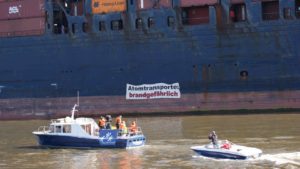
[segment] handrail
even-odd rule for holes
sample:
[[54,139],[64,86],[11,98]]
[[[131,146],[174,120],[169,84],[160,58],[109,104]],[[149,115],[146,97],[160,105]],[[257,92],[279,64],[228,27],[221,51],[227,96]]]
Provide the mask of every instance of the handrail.
[[40,126],[37,131],[37,132],[41,132],[46,133],[50,131],[49,128],[49,126]]
[[137,131],[133,132],[131,132],[130,129],[128,133],[131,135],[143,135],[143,133],[141,127],[137,127]]
[[137,127],[137,130],[135,131],[130,131],[130,129],[129,127],[126,133],[123,132],[125,131],[119,130],[119,131],[118,135],[122,135],[125,136],[123,135],[130,136],[139,135],[143,135],[143,133],[141,127]]

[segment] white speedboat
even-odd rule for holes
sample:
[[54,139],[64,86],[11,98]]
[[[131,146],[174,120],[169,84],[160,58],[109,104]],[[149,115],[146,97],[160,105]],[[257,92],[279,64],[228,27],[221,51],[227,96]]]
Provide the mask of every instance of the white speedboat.
[[233,159],[242,160],[260,157],[263,151],[257,148],[243,146],[235,144],[232,143],[227,140],[220,140],[219,142],[218,140],[218,145],[214,145],[211,143],[206,145],[198,146],[194,146],[190,148],[198,154],[198,155],[208,157],[223,159]]
[[91,118],[86,118],[82,117],[74,119],[74,114],[76,110],[77,105],[75,104],[72,111],[72,116],[63,118],[56,119],[51,121],[49,126],[42,126],[37,129],[39,130],[32,132],[37,138],[39,145],[49,147],[63,147],[86,148],[127,148],[143,146],[145,143],[146,139],[141,130],[142,129],[138,127],[136,132],[129,132],[124,134],[121,130],[115,129],[100,129],[97,123]]

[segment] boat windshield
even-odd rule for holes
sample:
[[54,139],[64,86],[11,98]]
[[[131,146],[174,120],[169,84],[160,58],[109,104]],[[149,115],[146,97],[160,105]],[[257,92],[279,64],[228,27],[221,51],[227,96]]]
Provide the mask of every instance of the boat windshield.
[[54,133],[54,126],[52,125],[51,124],[49,128],[50,132],[50,133]]

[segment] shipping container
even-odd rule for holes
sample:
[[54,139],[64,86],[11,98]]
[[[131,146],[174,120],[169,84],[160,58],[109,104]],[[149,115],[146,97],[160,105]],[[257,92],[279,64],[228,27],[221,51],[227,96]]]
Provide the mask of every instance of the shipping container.
[[218,4],[219,0],[181,0],[181,7],[185,7],[198,6],[213,5]]
[[118,12],[122,12],[126,10],[127,8],[126,0],[92,0],[92,13],[95,14],[107,13]]
[[160,0],[159,3],[159,7],[167,8],[172,7],[173,3],[172,5],[172,0]]
[[137,9],[140,10],[146,9],[161,8],[171,8],[172,6],[172,0],[137,0]]
[[196,7],[192,7],[186,8],[187,17],[186,20],[188,25],[195,25],[209,23],[209,10],[208,6],[198,6]]
[[23,18],[40,17],[44,16],[45,14],[44,4],[44,0],[20,0],[16,1],[0,1],[0,20],[15,19]]
[[279,1],[277,0],[271,1],[263,0],[262,3],[262,19],[265,20],[274,20],[279,19]]
[[29,18],[10,20],[1,20],[0,23],[0,37],[8,37],[21,36],[40,35],[44,33],[45,31],[45,18],[43,17],[39,17],[37,18]]

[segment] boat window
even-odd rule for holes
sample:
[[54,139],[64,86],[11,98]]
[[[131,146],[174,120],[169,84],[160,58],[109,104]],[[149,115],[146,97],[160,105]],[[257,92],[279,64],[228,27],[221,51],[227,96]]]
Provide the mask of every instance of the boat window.
[[87,133],[91,135],[91,124],[87,124],[89,125],[81,125],[82,129]]
[[71,125],[64,125],[63,128],[63,133],[71,133]]
[[173,16],[169,16],[168,19],[168,27],[174,27],[175,25],[175,20]]
[[54,126],[52,125],[51,124],[49,128],[50,132],[50,133],[54,133]]
[[300,1],[299,0],[295,0],[295,14],[297,18],[300,18]]
[[105,21],[100,21],[99,24],[99,31],[106,31]]
[[87,130],[85,128],[85,125],[81,125],[81,127],[83,130]]
[[122,20],[115,20],[111,21],[111,29],[114,30],[122,30],[123,28],[123,24]]
[[242,4],[233,4],[230,8],[229,14],[230,18],[233,22],[238,22],[245,21],[246,19],[246,7],[244,3],[240,3]]
[[182,12],[182,16],[183,24],[188,25],[194,25],[205,24],[209,23],[209,6],[193,6],[191,7],[187,7],[183,8]]
[[265,20],[275,20],[279,19],[279,4],[278,0],[274,0],[276,1],[268,1],[262,2],[262,19]]
[[55,133],[61,133],[62,132],[61,129],[62,129],[61,126],[55,126]]
[[148,26],[149,28],[153,28],[155,24],[154,18],[153,17],[149,17],[151,18],[148,18]]
[[86,125],[86,130],[85,131],[89,134],[91,135],[91,124],[87,124],[89,125]]
[[140,30],[141,28],[142,30],[143,22],[142,18],[137,18],[136,21],[136,29]]

